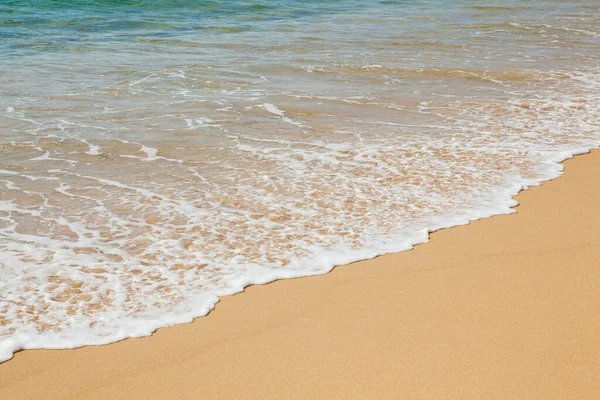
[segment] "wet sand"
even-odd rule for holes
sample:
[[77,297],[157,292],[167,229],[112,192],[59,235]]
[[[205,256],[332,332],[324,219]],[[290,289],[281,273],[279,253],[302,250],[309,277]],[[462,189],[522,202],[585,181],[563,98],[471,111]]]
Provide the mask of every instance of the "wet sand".
[[39,398],[220,398],[225,399],[258,398],[403,398],[592,399],[600,393],[600,208],[600,150],[565,161],[566,175],[519,194],[518,213],[490,218],[432,234],[431,241],[408,252],[384,256],[338,268],[324,276],[279,281],[268,285],[248,287],[245,293],[223,299],[209,316],[188,324],[158,330],[152,337],[126,340],[112,345],[71,350],[22,351],[12,360],[0,365],[0,399]]

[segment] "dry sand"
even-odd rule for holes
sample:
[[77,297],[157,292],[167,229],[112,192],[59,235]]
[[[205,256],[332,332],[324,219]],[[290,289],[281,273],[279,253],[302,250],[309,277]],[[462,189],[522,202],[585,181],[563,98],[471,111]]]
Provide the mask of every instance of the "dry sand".
[[520,193],[518,214],[499,216],[432,234],[431,242],[409,251],[337,268],[328,275],[283,281],[248,288],[245,293],[222,299],[213,313],[190,324],[159,330],[152,337],[128,340],[106,346],[70,350],[18,352],[12,361],[0,365],[0,399],[36,398],[207,398],[240,399],[244,398],[411,399],[425,398],[480,399],[600,399],[600,192],[600,150],[565,162],[566,176]]

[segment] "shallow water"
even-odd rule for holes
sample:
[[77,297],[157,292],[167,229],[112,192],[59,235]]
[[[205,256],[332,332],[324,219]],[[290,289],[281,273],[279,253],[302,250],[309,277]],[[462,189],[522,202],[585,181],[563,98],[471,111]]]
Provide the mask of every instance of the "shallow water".
[[0,361],[22,348],[61,348],[112,342],[206,314],[221,296],[238,292],[248,284],[327,272],[332,266],[404,249],[426,240],[429,231],[512,210],[511,196],[524,187],[558,176],[562,159],[600,144],[600,6],[597,2],[447,1],[323,1],[315,5],[297,1],[78,1],[0,1]]

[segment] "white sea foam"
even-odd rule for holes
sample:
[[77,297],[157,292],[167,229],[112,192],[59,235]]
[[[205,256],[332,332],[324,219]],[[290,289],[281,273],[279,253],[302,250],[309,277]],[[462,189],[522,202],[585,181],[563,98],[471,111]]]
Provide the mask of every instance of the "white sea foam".
[[49,152],[45,152],[43,155],[29,159],[32,161],[39,161],[52,159],[50,158],[50,154]]
[[281,117],[282,121],[284,121],[284,122],[301,128],[306,127],[302,123],[295,121],[286,116],[284,111],[281,110],[274,105],[269,103],[264,103],[261,107],[265,109],[266,111],[270,113]]
[[102,153],[99,146],[91,143],[84,139],[81,139],[81,142],[86,144],[88,146],[88,150],[84,153],[86,154],[91,155],[101,155]]

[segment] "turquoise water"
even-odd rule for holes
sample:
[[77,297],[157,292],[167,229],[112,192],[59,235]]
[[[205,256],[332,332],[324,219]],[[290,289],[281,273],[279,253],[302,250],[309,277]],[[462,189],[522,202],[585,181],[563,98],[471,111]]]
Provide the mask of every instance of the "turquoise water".
[[150,334],[154,329],[204,316],[222,296],[240,292],[245,286],[285,278],[326,273],[334,266],[408,248],[427,239],[430,231],[513,210],[512,195],[527,186],[559,176],[561,159],[600,145],[600,5],[593,1],[323,1],[315,3],[296,1],[0,1],[0,362],[22,348],[61,348],[103,343]]
[[348,13],[368,7],[368,2],[354,1],[325,1],[312,4],[300,1],[130,1],[45,1],[4,1],[0,9],[2,16],[2,37],[13,41],[4,43],[3,50],[11,50],[17,53],[26,49],[38,51],[77,51],[82,49],[99,50],[117,42],[139,41],[160,44],[160,40],[187,38],[198,44],[214,39],[215,35],[231,33],[238,34],[287,22],[302,23],[311,18],[327,18],[337,13]]

